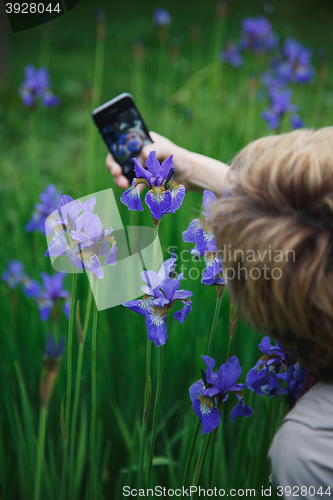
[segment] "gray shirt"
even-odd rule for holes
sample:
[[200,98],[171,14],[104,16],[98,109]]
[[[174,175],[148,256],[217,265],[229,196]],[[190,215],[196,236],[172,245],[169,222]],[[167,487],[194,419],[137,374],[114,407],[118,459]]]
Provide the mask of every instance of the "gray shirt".
[[[272,482],[277,486],[282,486],[277,490],[286,494],[285,486],[291,486],[291,495],[299,486],[298,496],[307,499],[320,498],[324,500],[330,500],[329,489],[333,498],[333,384],[320,382],[300,398],[293,409],[286,415],[279,430],[274,437],[268,456],[271,463],[272,473]],[[301,495],[301,486],[304,490],[305,495]]]

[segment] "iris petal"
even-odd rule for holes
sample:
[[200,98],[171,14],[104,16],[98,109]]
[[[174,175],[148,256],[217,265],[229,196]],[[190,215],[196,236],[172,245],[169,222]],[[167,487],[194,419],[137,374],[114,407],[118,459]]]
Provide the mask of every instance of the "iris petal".
[[191,301],[187,301],[184,306],[182,310],[175,313],[173,317],[182,324],[185,320],[190,311],[192,310],[191,305]]
[[183,185],[179,185],[173,182],[172,183],[170,187],[171,197],[171,208],[170,212],[173,213],[181,206],[185,196],[185,188]]
[[131,187],[121,194],[120,201],[130,210],[134,210],[143,211],[143,209],[141,201],[139,192],[137,187],[135,187],[135,179],[133,179],[132,187]]
[[189,388],[190,398],[192,402],[197,398],[200,396],[202,396],[205,390],[205,385],[202,379],[201,379],[197,381]]
[[182,233],[183,240],[184,242],[188,242],[195,243],[195,239],[197,231],[201,228],[201,225],[199,219],[194,219],[190,224],[187,230]]
[[145,196],[145,201],[151,211],[153,218],[159,220],[163,214],[170,213],[172,206],[172,196],[170,191],[164,191],[160,188],[153,187]]
[[212,431],[219,426],[221,418],[220,413],[216,407],[213,404],[212,398],[205,396],[201,396],[200,399],[196,398],[192,403],[194,411],[199,417],[202,423],[202,434],[206,434]]
[[162,309],[158,307],[153,307],[146,315],[146,323],[148,335],[148,339],[152,341],[157,347],[165,344],[168,337],[166,329],[166,314],[163,314]]

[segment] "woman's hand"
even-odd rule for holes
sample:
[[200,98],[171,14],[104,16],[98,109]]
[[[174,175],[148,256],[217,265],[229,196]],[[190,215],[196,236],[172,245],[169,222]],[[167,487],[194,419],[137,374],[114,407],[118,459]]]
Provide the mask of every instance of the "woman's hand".
[[[156,157],[161,163],[172,154],[175,170],[174,181],[178,184],[183,184],[187,190],[194,190],[202,192],[205,189],[211,190],[218,195],[223,194],[225,189],[230,189],[230,182],[227,176],[229,169],[227,165],[217,160],[195,153],[189,151],[175,144],[166,138],[154,132],[150,132],[153,143],[146,146],[142,149],[137,159],[140,164],[144,165],[150,151],[156,151]],[[112,175],[117,186],[125,190],[129,185],[129,181],[123,174],[122,168],[115,160],[113,156],[109,153],[106,158],[106,166]],[[139,189],[144,187],[140,184]]]

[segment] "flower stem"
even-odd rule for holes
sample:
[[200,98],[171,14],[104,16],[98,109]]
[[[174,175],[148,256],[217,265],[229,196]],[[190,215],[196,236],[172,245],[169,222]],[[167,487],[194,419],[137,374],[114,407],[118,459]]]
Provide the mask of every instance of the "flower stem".
[[146,380],[144,398],[144,406],[142,422],[142,429],[140,445],[139,471],[138,480],[138,490],[142,489],[143,470],[145,450],[145,446],[147,430],[147,425],[149,413],[150,405],[150,391],[151,379],[150,375],[151,363],[151,342],[147,337],[146,358]]
[[200,427],[201,422],[198,420],[196,428],[194,433],[193,436],[190,449],[188,454],[184,472],[182,484],[185,486],[187,482],[189,470],[192,459],[193,454],[196,442]]
[[45,435],[47,415],[47,407],[42,405],[40,412],[39,426],[38,439],[37,460],[35,480],[35,487],[34,500],[39,500],[40,496],[41,479],[44,454],[45,440]]
[[92,345],[91,390],[91,444],[90,467],[90,496],[91,500],[95,500],[97,498],[96,485],[96,408],[97,404],[96,399],[96,355],[97,333],[97,319],[98,287],[98,282],[94,280],[96,305],[93,314]]
[[[144,406],[142,422],[142,427],[140,445],[139,467],[138,478],[138,490],[142,489],[143,473],[144,463],[145,449],[147,430],[147,425],[149,414],[150,406],[151,368],[151,342],[147,337],[146,352],[146,370],[145,381],[144,402]],[[158,236],[159,220],[153,219],[154,225],[153,257],[153,270],[157,273],[157,260],[158,240]]]
[[92,290],[90,285],[88,291],[88,295],[83,332],[83,336],[82,340],[79,344],[79,348],[77,366],[75,388],[74,403],[73,408],[71,428],[70,453],[69,471],[70,475],[71,493],[74,485],[73,469],[74,465],[75,437],[76,431],[76,426],[78,411],[80,396],[80,387],[82,368],[83,357],[84,347],[84,343],[88,326],[90,314],[92,298]]
[[68,457],[68,441],[69,431],[70,409],[71,397],[72,375],[72,354],[73,332],[74,320],[75,298],[76,289],[77,281],[77,273],[74,267],[74,271],[72,283],[71,300],[68,333],[67,362],[67,380],[66,399],[65,422],[65,426],[66,438],[64,439],[62,476],[61,487],[61,500],[65,499],[65,485],[67,477]]
[[150,453],[149,457],[148,474],[147,488],[149,488],[150,484],[153,458],[154,450],[156,435],[157,421],[159,404],[161,389],[162,376],[163,358],[163,346],[159,346],[159,356],[158,373],[156,393],[154,409],[153,420],[152,434],[151,441]]
[[214,314],[213,321],[209,338],[208,340],[207,351],[206,355],[209,356],[211,355],[212,348],[216,330],[217,326],[220,309],[223,295],[223,292],[220,296],[218,293],[217,296]]

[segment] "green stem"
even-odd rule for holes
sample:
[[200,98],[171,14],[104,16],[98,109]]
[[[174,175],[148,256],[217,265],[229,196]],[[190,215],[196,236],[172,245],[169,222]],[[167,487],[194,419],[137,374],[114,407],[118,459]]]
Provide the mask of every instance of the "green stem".
[[36,144],[37,140],[36,139],[36,110],[32,109],[30,113],[30,159],[31,177],[32,187],[31,191],[33,203],[37,202],[36,201],[37,195],[37,181],[38,177],[37,172],[38,167],[37,163]]
[[91,389],[91,441],[90,474],[90,496],[91,500],[95,500],[97,498],[96,481],[96,408],[97,404],[96,397],[96,355],[97,333],[97,317],[98,309],[97,311],[98,295],[98,282],[94,280],[96,305],[93,314],[92,346],[92,356]]
[[63,457],[62,477],[61,484],[61,500],[65,500],[65,486],[67,477],[68,459],[68,442],[69,430],[70,412],[71,398],[72,376],[72,353],[74,318],[75,301],[75,297],[77,281],[77,273],[75,268],[74,271],[72,285],[71,300],[68,333],[67,365],[67,380],[66,399],[65,422],[65,431],[66,435],[64,440]]
[[213,438],[211,454],[210,466],[209,473],[209,488],[211,488],[212,484],[213,474],[214,460],[215,448],[217,429],[219,428],[215,428],[213,432]]
[[152,434],[150,452],[149,458],[148,473],[148,477],[147,488],[149,488],[150,484],[153,458],[154,450],[156,435],[157,422],[159,403],[161,391],[162,374],[163,360],[163,346],[159,346],[159,356],[158,373],[156,393],[154,409],[153,420]]
[[193,474],[192,486],[197,486],[205,460],[210,442],[212,437],[212,433],[210,433],[206,438],[199,455],[195,469],[194,476]]
[[150,405],[150,386],[151,354],[151,342],[147,337],[146,356],[146,379],[144,397],[144,406],[142,424],[142,428],[140,446],[139,470],[138,481],[138,490],[142,489],[143,471],[144,460],[145,450],[145,446],[147,431],[147,425],[149,413]]
[[213,321],[207,347],[207,356],[210,356],[211,354],[213,343],[217,326],[220,309],[223,295],[220,298],[218,295],[216,302],[214,314]]
[[[143,474],[145,451],[145,447],[147,431],[147,424],[149,415],[150,403],[151,363],[151,342],[147,337],[146,352],[146,371],[145,382],[144,401],[144,405],[141,436],[140,445],[139,468],[138,477],[138,490],[142,489]],[[158,239],[158,233],[159,221],[154,221],[154,230],[153,253],[153,270],[157,273],[157,261]]]
[[76,425],[78,413],[79,404],[80,396],[80,388],[82,369],[83,358],[84,348],[84,343],[88,326],[90,315],[91,306],[92,298],[92,290],[89,284],[87,302],[83,332],[83,337],[82,342],[79,343],[79,348],[77,366],[75,388],[74,403],[73,408],[71,428],[70,453],[70,460],[69,464],[71,491],[71,498],[74,484],[74,459],[75,443]]
[[35,480],[35,487],[34,500],[39,500],[40,496],[41,479],[43,462],[44,460],[45,435],[47,415],[47,407],[43,406],[40,411],[39,428],[38,439],[37,460]]

